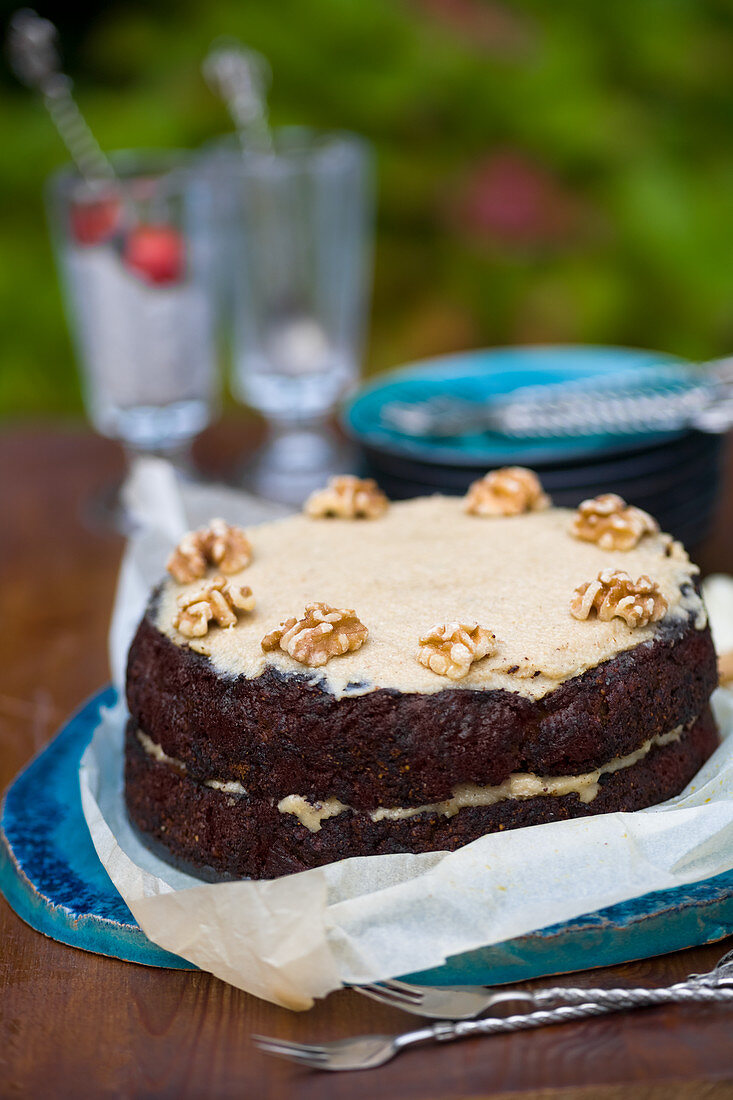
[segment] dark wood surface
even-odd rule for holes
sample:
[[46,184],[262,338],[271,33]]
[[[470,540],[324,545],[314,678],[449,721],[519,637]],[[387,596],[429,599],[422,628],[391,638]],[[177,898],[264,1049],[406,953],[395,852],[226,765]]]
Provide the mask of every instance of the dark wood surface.
[[[404,1100],[468,1100],[483,1097],[663,1100],[733,1097],[733,1011],[714,1007],[660,1008],[511,1036],[473,1040],[407,1053],[378,1071],[338,1075],[314,1073],[263,1056],[249,1042],[252,1031],[303,1040],[400,1031],[414,1025],[413,1018],[381,1007],[350,991],[333,994],[307,1014],[293,1014],[252,998],[206,974],[152,969],[90,954],[58,944],[29,929],[0,898],[0,1097],[301,1097],[305,1100],[388,1097]],[[0,778],[2,788],[80,702],[107,681],[106,633],[122,546],[121,538],[90,527],[84,519],[92,496],[124,470],[118,448],[79,428],[7,429],[0,437]],[[712,967],[729,942],[576,976],[579,983],[663,984]],[[213,474],[222,474],[246,453],[256,434],[247,422],[233,421],[210,431],[197,447],[201,465]],[[725,494],[716,529],[699,556],[706,570],[733,570],[733,452],[729,448]]]

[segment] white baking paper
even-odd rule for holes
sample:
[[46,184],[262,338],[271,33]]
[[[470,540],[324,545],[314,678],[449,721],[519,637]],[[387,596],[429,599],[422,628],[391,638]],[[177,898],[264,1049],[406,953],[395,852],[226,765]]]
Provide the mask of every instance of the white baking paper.
[[[724,742],[683,793],[662,805],[634,813],[602,815],[488,835],[454,852],[355,858],[275,880],[208,884],[169,868],[142,845],[127,823],[122,796],[122,743],[126,715],[122,703],[105,714],[81,762],[80,779],[83,809],[100,859],[146,935],[157,944],[246,991],[291,1009],[302,1009],[343,984],[374,981],[440,965],[451,955],[500,942],[648,892],[683,885],[733,869],[733,692],[719,690],[713,699]],[[121,690],[126,650],[152,585],[161,578],[165,558],[182,532],[219,514],[246,527],[283,513],[279,508],[225,490],[179,486],[170,467],[155,459],[139,463],[127,488],[127,500],[139,523],[124,557],[110,636],[110,655],[116,686]],[[733,580],[717,578],[710,613],[729,616]],[[717,622],[716,635],[726,637],[730,622]]]

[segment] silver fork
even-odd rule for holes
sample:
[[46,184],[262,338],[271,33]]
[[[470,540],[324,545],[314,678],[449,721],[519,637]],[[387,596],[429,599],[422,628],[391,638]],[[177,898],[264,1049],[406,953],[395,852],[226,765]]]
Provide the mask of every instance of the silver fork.
[[[422,1017],[449,1020],[473,1019],[499,1004],[508,1002],[525,1001],[535,1008],[563,998],[550,996],[541,1003],[534,992],[511,989],[505,989],[495,992],[483,987],[456,986],[452,987],[432,987],[413,985],[396,980],[386,980],[381,982],[350,987],[355,991],[378,1002]],[[579,1000],[591,1000],[587,994]]]
[[[474,1019],[501,1003],[524,1000],[536,1008],[547,1007],[558,1003],[579,1004],[590,1001],[607,1003],[638,993],[646,994],[647,990],[562,987],[550,987],[534,991],[505,988],[498,991],[478,986],[433,987],[410,984],[395,979],[351,987],[356,991],[390,1007],[395,1007],[422,1017],[446,1020]],[[733,950],[723,956],[712,970],[706,973],[689,975],[687,979],[668,988],[672,990],[683,990],[688,987],[703,984],[714,986],[733,984]]]
[[303,1044],[262,1036],[252,1036],[260,1049],[267,1053],[316,1069],[335,1071],[370,1069],[382,1065],[409,1047],[477,1036],[505,1033],[580,1020],[627,1009],[674,1003],[733,1003],[733,988],[724,988],[701,981],[692,981],[668,988],[613,991],[628,994],[625,999],[619,996],[612,1002],[565,1005],[549,1010],[541,1010],[524,1015],[455,1022],[442,1021],[417,1030],[395,1036],[375,1035],[318,1044]]

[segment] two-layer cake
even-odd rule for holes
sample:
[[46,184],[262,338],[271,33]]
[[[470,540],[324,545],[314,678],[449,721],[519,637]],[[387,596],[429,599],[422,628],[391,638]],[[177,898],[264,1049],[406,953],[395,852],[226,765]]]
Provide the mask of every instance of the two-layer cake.
[[652,518],[609,494],[571,511],[551,507],[531,472],[511,469],[486,476],[463,500],[436,496],[389,505],[371,483],[342,478],[310,501],[304,514],[242,532],[219,521],[184,538],[168,565],[173,575],[156,590],[130,649],[127,690],[130,715],[126,748],[126,800],[131,820],[160,853],[204,878],[271,877],[355,855],[453,849],[488,832],[659,803],[683,789],[718,743],[708,701],[716,682],[715,656],[693,565],[680,545],[658,531]]

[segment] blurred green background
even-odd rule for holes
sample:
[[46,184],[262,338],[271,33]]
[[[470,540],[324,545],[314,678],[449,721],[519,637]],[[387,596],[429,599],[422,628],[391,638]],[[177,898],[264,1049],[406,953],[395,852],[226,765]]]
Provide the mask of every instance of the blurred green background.
[[[203,82],[199,64],[213,38],[231,34],[266,54],[273,68],[272,122],[350,128],[365,134],[376,144],[380,185],[373,320],[366,367],[371,371],[427,354],[467,347],[517,342],[596,342],[653,347],[698,359],[733,352],[733,3],[720,0],[526,0],[510,3],[470,0],[129,0],[76,6],[37,5],[62,31],[65,59],[83,109],[105,148],[197,146],[230,128],[225,111]],[[82,406],[46,229],[42,191],[45,177],[66,158],[40,103],[6,72],[0,83],[0,326],[0,416],[78,413]],[[13,9],[3,4],[3,24]]]

